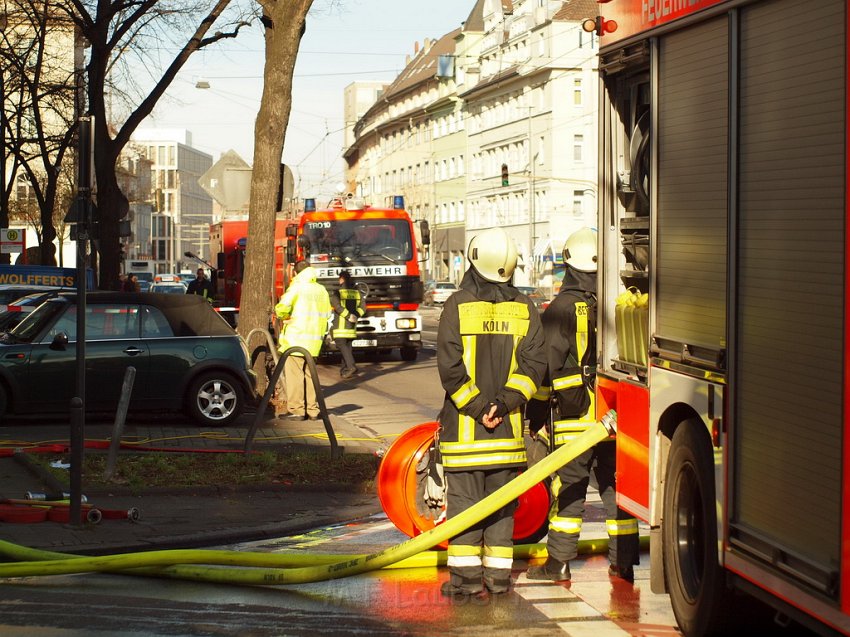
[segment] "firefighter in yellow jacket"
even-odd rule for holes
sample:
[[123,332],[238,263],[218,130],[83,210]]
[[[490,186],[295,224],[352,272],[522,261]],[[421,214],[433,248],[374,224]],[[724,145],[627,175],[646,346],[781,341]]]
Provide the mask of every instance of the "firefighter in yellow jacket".
[[[471,265],[461,281],[460,289],[447,300],[442,311],[438,334],[438,370],[446,396],[440,415],[439,450],[447,483],[446,514],[450,520],[509,482],[526,466],[522,416],[524,406],[534,393],[545,372],[544,344],[539,314],[532,302],[510,283],[517,261],[517,251],[510,237],[500,227],[479,232],[471,240],[466,253]],[[474,595],[486,588],[492,593],[503,593],[509,589],[513,552],[513,513],[516,505],[512,503],[450,540],[448,551],[450,578],[441,588],[443,595]]]
[[[569,442],[596,421],[593,384],[595,380],[596,342],[597,237],[595,229],[583,228],[569,235],[563,253],[566,270],[560,293],[547,308],[542,317],[548,363],[547,377],[527,406],[530,428],[554,448]],[[548,557],[544,564],[530,567],[527,572],[528,579],[563,581],[571,579],[569,562],[576,557],[590,475],[593,470],[606,512],[606,526],[609,537],[609,575],[634,581],[633,565],[638,563],[639,539],[637,521],[617,507],[615,489],[615,445],[613,441],[603,441],[560,468],[552,482],[552,491],[557,503],[550,518],[547,544]],[[550,422],[550,400],[554,401],[554,422]]]
[[[279,339],[279,350],[281,354],[293,345],[303,347],[314,357],[318,356],[327,329],[331,307],[327,291],[317,280],[316,272],[306,261],[302,260],[295,264],[296,275],[274,309],[277,317],[284,320]],[[284,364],[284,373],[288,414],[284,417],[294,419],[318,419],[320,411],[310,368],[303,354],[289,355]]]

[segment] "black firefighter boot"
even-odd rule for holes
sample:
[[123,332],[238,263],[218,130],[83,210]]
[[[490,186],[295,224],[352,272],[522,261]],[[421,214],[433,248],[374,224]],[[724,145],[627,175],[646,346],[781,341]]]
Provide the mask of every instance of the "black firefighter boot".
[[556,581],[569,581],[571,577],[569,562],[562,562],[549,556],[542,565],[532,566],[527,570],[526,576],[528,579]]

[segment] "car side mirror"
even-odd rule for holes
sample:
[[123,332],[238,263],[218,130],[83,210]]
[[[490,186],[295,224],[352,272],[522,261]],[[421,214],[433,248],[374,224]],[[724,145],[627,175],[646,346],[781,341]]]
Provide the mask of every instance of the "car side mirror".
[[51,343],[50,349],[64,351],[69,343],[69,338],[67,333],[63,331],[56,333]]

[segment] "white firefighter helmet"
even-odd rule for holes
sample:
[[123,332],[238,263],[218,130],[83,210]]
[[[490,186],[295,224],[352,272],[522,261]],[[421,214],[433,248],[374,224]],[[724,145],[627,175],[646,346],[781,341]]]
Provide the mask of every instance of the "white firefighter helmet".
[[499,283],[509,282],[517,265],[518,254],[517,249],[513,241],[503,229],[498,227],[484,230],[473,236],[468,245],[467,256],[472,266],[481,276],[489,281]]
[[596,230],[588,227],[584,227],[572,233],[566,240],[563,250],[563,258],[565,263],[570,266],[579,271],[586,272],[597,272],[597,234]]

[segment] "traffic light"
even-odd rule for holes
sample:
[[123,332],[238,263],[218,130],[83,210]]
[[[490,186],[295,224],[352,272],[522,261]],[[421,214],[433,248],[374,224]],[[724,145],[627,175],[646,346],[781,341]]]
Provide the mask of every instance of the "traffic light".
[[506,163],[501,164],[501,186],[509,186],[509,178],[508,167]]
[[617,21],[611,20],[606,20],[601,16],[597,16],[594,18],[588,18],[583,21],[582,26],[583,30],[587,32],[594,32],[600,37],[608,33],[612,33],[616,31],[618,27]]

